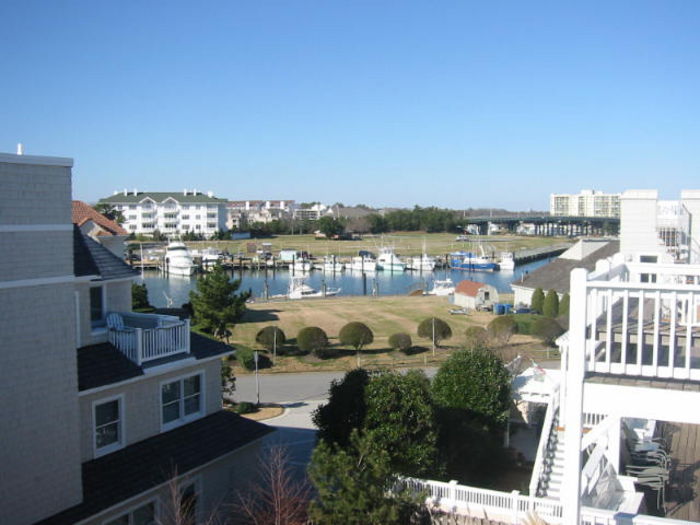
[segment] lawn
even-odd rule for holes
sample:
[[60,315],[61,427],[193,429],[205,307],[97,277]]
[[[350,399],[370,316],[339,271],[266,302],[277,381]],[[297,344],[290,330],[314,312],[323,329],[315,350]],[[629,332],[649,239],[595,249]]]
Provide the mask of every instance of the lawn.
[[[486,326],[493,317],[490,313],[475,312],[469,315],[450,315],[449,310],[454,307],[444,298],[432,297],[391,296],[387,297],[350,297],[300,301],[288,301],[251,304],[242,321],[237,324],[233,331],[232,344],[256,349],[255,336],[261,328],[271,325],[279,326],[291,340],[289,346],[294,347],[294,338],[300,329],[306,326],[318,326],[328,333],[330,343],[343,351],[341,357],[322,361],[312,356],[290,356],[280,357],[270,372],[313,370],[345,370],[357,365],[354,352],[341,346],[337,337],[342,326],[351,321],[359,321],[368,325],[374,333],[374,342],[362,352],[362,366],[406,366],[439,363],[455,350],[463,346],[467,326],[475,325]],[[433,356],[430,341],[418,338],[415,331],[421,320],[431,316],[440,317],[451,326],[453,334]],[[512,358],[517,352],[539,357],[543,354],[542,345],[531,336],[517,335],[511,341],[512,345],[502,351],[504,359]],[[388,336],[398,332],[408,332],[417,348],[410,356],[389,349]]]
[[[423,252],[423,244],[430,255],[444,255],[453,251],[474,248],[470,243],[456,242],[456,234],[440,233],[427,234],[423,232],[399,232],[380,236],[364,235],[361,240],[349,241],[337,241],[325,239],[317,239],[312,235],[282,235],[269,238],[238,241],[208,241],[186,242],[189,247],[198,248],[211,246],[234,253],[246,253],[247,243],[256,243],[269,242],[273,253],[289,249],[308,251],[316,256],[331,255],[347,256],[356,255],[359,250],[368,250],[376,253],[381,246],[393,246],[399,255],[416,255]],[[485,251],[490,252],[513,251],[557,244],[567,240],[563,238],[504,235],[480,236]]]

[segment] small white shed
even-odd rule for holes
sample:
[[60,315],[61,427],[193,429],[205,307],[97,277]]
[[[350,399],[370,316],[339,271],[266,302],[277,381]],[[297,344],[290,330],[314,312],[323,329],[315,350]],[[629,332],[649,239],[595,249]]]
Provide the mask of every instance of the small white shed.
[[454,298],[454,304],[460,306],[473,309],[484,306],[490,306],[498,302],[499,298],[497,289],[494,286],[484,283],[466,280],[463,280],[458,283],[455,289]]

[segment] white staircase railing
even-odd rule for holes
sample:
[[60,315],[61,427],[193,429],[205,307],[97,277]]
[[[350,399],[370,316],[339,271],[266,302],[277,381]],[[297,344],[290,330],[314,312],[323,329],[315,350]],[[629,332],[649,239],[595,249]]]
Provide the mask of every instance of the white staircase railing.
[[547,454],[552,437],[553,424],[557,418],[555,417],[559,410],[559,388],[557,385],[554,389],[550,398],[542,428],[535,461],[529,487],[529,494],[536,497],[539,488],[544,479],[545,471],[544,467]]

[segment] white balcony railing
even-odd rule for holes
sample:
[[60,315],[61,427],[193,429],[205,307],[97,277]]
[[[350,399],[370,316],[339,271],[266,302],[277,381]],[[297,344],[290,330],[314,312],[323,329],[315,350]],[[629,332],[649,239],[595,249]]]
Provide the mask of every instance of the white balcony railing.
[[181,320],[177,317],[164,315],[131,313],[118,313],[123,322],[123,328],[108,328],[108,340],[134,363],[141,365],[147,362],[177,354],[190,352],[190,325],[189,320]]

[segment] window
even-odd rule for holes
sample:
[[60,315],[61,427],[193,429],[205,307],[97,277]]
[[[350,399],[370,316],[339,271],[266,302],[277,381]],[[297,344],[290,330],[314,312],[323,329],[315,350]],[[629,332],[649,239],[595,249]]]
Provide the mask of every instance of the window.
[[188,214],[183,214],[181,217],[182,220],[189,220],[189,218],[190,218]]
[[641,273],[643,274],[640,274],[640,281],[643,283],[656,283],[656,274],[645,273]]
[[135,205],[129,205],[129,209],[132,210],[138,209],[137,208],[137,206]]
[[657,263],[658,259],[658,256],[642,255],[640,257],[640,263]]
[[94,443],[96,456],[112,452],[122,447],[124,442],[123,437],[123,418],[122,405],[123,399],[120,395],[119,397],[106,400],[97,401],[94,405]]
[[156,518],[156,508],[155,501],[150,502],[122,515],[115,519],[108,521],[103,525],[153,525],[157,523]]
[[91,326],[93,327],[99,327],[104,325],[104,291],[103,287],[90,287],[90,304]]
[[161,384],[162,421],[163,429],[173,428],[178,425],[197,418],[202,415],[203,409],[201,386],[202,382],[202,374],[197,374],[174,381]]
[[197,514],[197,501],[198,499],[197,482],[192,482],[180,488],[180,509],[184,524],[185,523],[195,523]]

